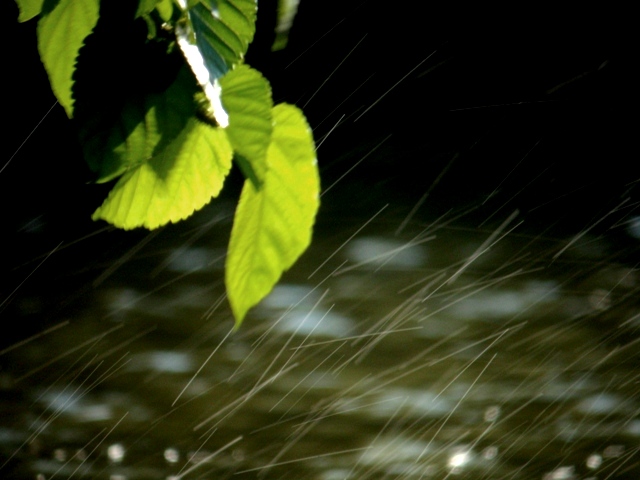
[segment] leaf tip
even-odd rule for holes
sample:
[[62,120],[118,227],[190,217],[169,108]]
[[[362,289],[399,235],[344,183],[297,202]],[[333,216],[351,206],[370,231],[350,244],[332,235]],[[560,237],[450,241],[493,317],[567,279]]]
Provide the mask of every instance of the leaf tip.
[[232,298],[228,298],[230,304],[234,320],[234,324],[233,331],[238,331],[240,327],[244,320],[249,309],[245,306],[238,305]]

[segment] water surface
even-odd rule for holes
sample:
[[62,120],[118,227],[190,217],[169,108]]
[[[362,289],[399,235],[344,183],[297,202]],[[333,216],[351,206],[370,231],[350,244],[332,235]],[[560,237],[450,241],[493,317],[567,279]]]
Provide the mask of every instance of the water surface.
[[117,479],[172,478],[421,478],[528,479],[637,478],[640,425],[637,383],[638,270],[626,261],[632,251],[606,237],[584,236],[563,251],[574,238],[554,238],[518,233],[518,213],[492,228],[476,228],[444,218],[411,222],[397,235],[400,219],[392,206],[367,216],[321,217],[313,246],[235,333],[222,286],[224,243],[230,219],[213,206],[184,225],[170,227],[135,244],[116,232],[98,234],[100,246],[113,245],[83,266],[65,263],[64,256],[82,256],[79,251],[61,252],[37,290],[26,288],[11,301],[11,321],[36,325],[34,337],[7,345],[2,352],[2,426],[0,438],[4,478],[94,478]]

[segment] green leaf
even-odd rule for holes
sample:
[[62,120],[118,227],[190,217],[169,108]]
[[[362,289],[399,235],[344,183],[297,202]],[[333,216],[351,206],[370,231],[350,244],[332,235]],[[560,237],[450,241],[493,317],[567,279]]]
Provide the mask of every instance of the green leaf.
[[292,105],[280,104],[273,108],[273,129],[272,140],[267,153],[267,169],[262,187],[258,191],[250,180],[245,181],[233,225],[225,269],[227,293],[236,321],[236,327],[240,325],[249,309],[255,305],[269,293],[284,271],[291,267],[308,246],[311,240],[313,225],[319,204],[319,180],[312,134],[301,111]]
[[202,0],[188,11],[188,15],[195,37],[196,44],[203,56],[212,79],[220,78],[232,67],[242,60],[255,33],[255,27],[257,4],[256,0]]
[[114,113],[106,106],[100,109],[92,109],[78,117],[80,138],[83,145],[85,157],[91,169],[98,174],[97,183],[107,182],[155,156],[174,140],[193,116],[196,108],[193,98],[197,88],[187,69],[183,69],[169,88],[164,92],[157,94],[150,93],[144,94],[138,93],[125,100],[123,106]]
[[138,6],[135,13],[135,18],[143,17],[143,16],[148,15],[154,10],[156,10],[163,21],[167,22],[171,19],[173,12],[173,0],[139,0]]
[[139,0],[138,6],[135,14],[135,18],[137,18],[148,14],[155,9],[160,0]]
[[19,8],[18,22],[24,22],[29,20],[40,14],[45,0],[15,0]]
[[217,196],[231,167],[232,150],[224,131],[217,127],[212,127],[193,118],[174,141],[150,160],[123,175],[116,184],[103,204],[92,215],[93,220],[102,219],[120,228],[127,229],[142,227],[153,229],[170,222],[176,222],[185,218],[208,203],[213,197]]
[[275,29],[276,37],[272,46],[272,51],[276,51],[284,49],[288,42],[289,32],[293,24],[293,21],[298,10],[299,0],[278,0],[278,7],[277,24]]
[[41,59],[47,72],[52,89],[58,101],[64,108],[69,118],[73,117],[73,108],[72,89],[76,58],[82,45],[97,23],[99,15],[99,0],[59,0],[51,10],[47,10],[54,2],[45,2],[43,14],[38,23],[38,47]]
[[[226,130],[229,139],[236,153],[240,155],[239,162],[244,173],[259,187],[263,180],[266,170],[266,156],[272,133],[272,106],[271,89],[268,81],[257,71],[246,65],[239,65],[221,79],[222,94],[221,98],[223,106],[229,117],[229,124]],[[246,161],[248,165],[241,163]]]
[[165,22],[169,22],[173,14],[173,0],[161,0],[156,4],[156,9],[161,17]]
[[220,125],[226,128],[227,122],[226,114],[220,103],[220,93],[217,81],[242,60],[254,35],[257,6],[256,0],[199,0],[187,11],[183,20],[176,25],[176,35],[178,44],[210,103],[213,114]]

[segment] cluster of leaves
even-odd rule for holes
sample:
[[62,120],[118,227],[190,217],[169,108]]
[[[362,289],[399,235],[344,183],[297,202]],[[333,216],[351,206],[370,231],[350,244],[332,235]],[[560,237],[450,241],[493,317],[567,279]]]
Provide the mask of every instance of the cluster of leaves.
[[108,197],[92,216],[124,229],[154,228],[186,218],[218,195],[234,160],[246,178],[235,215],[226,263],[226,287],[237,326],[250,308],[259,302],[308,246],[319,201],[319,182],[313,138],[303,113],[293,105],[273,105],[269,82],[258,72],[242,62],[255,31],[257,0],[141,0],[137,3],[123,0],[17,0],[20,10],[19,22],[38,17],[38,49],[53,91],[69,118],[76,124],[85,157],[98,182],[116,181]]

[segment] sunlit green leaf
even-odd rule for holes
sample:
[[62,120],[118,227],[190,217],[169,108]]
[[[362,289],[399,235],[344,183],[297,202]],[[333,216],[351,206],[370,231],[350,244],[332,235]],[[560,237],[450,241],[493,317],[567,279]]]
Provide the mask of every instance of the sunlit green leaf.
[[196,108],[193,97],[197,88],[186,68],[178,76],[175,82],[164,92],[156,94],[139,94],[125,100],[121,110],[116,112],[115,116],[111,115],[107,106],[101,111],[91,111],[80,119],[80,135],[86,159],[92,170],[98,174],[97,182],[106,182],[116,177],[153,157],[170,144],[193,116]]
[[245,182],[234,220],[225,271],[228,296],[238,327],[248,311],[269,293],[284,271],[291,267],[310,243],[313,225],[319,204],[319,179],[312,136],[303,114],[294,106],[281,104],[273,108],[273,128],[272,141],[267,152],[267,169],[262,186],[258,191],[249,179]]
[[[52,89],[58,101],[64,108],[69,117],[73,117],[72,80],[76,60],[80,48],[97,23],[99,15],[99,0],[61,0],[57,2],[46,2],[38,26],[38,47],[41,59],[47,72]],[[56,3],[51,10],[46,10],[52,3]]]
[[19,10],[18,22],[24,22],[29,20],[40,14],[45,0],[16,0]]
[[272,108],[271,89],[268,81],[257,71],[246,65],[240,65],[226,75],[221,79],[222,95],[222,103],[229,117],[229,125],[226,130],[235,151],[241,157],[240,162],[246,161],[248,165],[240,165],[244,173],[258,186],[262,183],[266,168],[266,156],[272,133],[272,123],[271,112]]
[[231,167],[232,150],[225,133],[222,129],[205,124],[193,118],[174,141],[151,159],[123,175],[118,181],[103,204],[93,214],[93,220],[102,219],[120,228],[127,229],[142,227],[153,229],[170,222],[176,222],[185,218],[208,203],[213,197],[217,196]]

